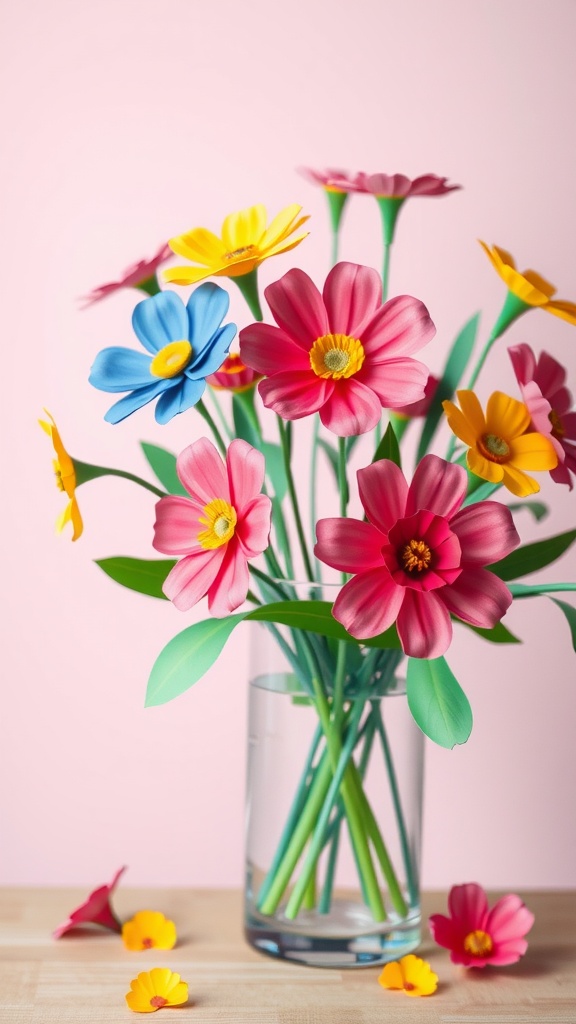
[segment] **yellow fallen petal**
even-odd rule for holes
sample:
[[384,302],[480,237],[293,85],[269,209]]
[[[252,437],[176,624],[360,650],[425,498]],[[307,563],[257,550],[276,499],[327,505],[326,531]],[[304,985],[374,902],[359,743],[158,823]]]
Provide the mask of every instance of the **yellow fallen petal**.
[[386,964],[378,978],[379,984],[384,988],[394,990],[403,989],[403,977],[399,962],[395,961]]

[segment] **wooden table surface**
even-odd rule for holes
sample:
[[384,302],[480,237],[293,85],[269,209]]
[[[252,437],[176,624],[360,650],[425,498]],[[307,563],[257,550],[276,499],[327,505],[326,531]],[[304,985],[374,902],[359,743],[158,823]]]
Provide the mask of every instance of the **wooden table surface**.
[[[137,973],[159,966],[178,971],[189,986],[190,1002],[184,1007],[160,1011],[159,1024],[362,1024],[410,1024],[417,1021],[423,1024],[576,1024],[576,892],[530,892],[521,894],[536,917],[525,958],[511,967],[467,971],[450,963],[448,951],[435,947],[427,934],[419,951],[441,978],[437,994],[417,999],[383,989],[376,983],[381,968],[371,967],[343,971],[303,967],[266,957],[246,946],[242,934],[242,900],[239,892],[226,890],[135,889],[119,888],[114,895],[114,909],[122,921],[141,909],[160,910],[176,922],[180,941],[172,951],[128,952],[118,935],[97,928],[78,930],[55,942],[50,933],[87,894],[83,889],[0,889],[0,1022],[6,1024],[115,1024],[139,1018],[127,1008],[124,997]],[[429,892],[423,898],[424,916],[446,910],[446,894]]]

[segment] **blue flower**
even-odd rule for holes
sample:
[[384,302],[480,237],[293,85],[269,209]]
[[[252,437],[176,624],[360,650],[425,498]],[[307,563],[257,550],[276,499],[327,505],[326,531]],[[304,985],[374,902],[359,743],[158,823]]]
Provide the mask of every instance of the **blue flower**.
[[156,398],[155,418],[158,423],[165,424],[178,414],[197,404],[206,388],[206,377],[218,370],[228,353],[230,344],[236,333],[236,324],[221,325],[229,306],[229,294],[214,283],[204,283],[193,291],[186,306],[173,291],[164,291],[142,301],[134,309],[132,325],[139,340],[150,355],[120,347],[109,347],[99,353],[90,372],[89,383],[105,392],[130,392],[110,407],[104,418],[108,422],[117,423]]

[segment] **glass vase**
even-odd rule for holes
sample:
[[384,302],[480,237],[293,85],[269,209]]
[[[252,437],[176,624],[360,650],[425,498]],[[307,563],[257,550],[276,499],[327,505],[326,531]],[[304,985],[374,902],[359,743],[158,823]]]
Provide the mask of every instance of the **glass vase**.
[[248,740],[245,903],[245,937],[253,947],[272,956],[312,966],[344,968],[385,963],[416,949],[421,939],[419,885],[423,781],[424,738],[409,713],[401,671],[403,655],[399,650],[380,650],[312,634],[252,623]]

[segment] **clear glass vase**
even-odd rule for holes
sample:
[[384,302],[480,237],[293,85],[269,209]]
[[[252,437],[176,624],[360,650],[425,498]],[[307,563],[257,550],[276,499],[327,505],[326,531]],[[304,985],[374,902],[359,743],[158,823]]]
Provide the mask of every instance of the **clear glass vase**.
[[340,968],[385,963],[414,950],[420,943],[419,869],[420,865],[424,740],[408,709],[401,671],[403,654],[397,650],[381,650],[253,623],[248,735],[245,908],[245,935],[250,944],[266,954],[307,965]]

